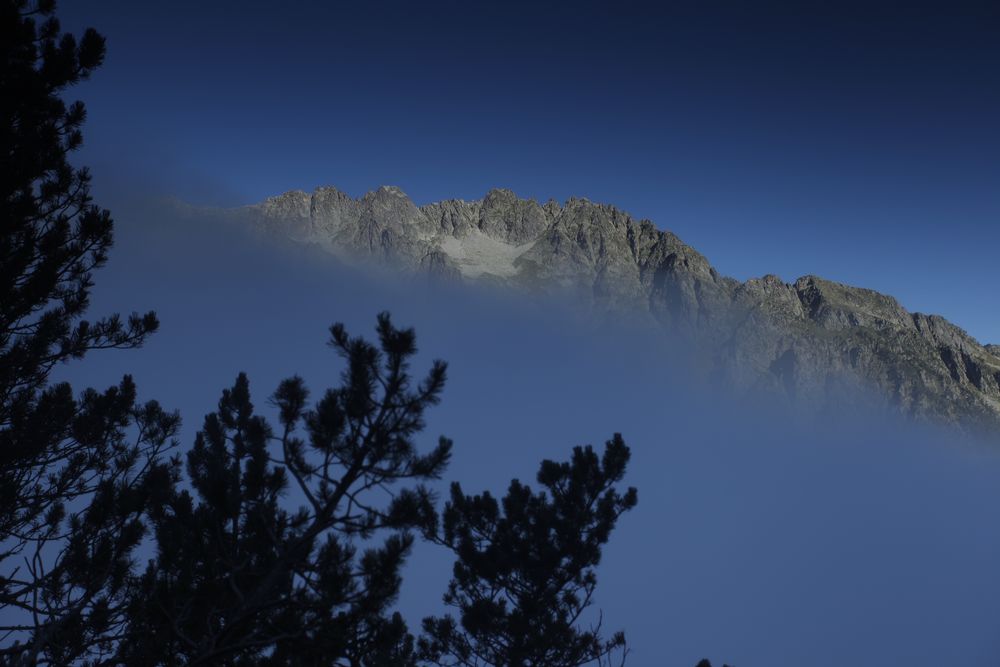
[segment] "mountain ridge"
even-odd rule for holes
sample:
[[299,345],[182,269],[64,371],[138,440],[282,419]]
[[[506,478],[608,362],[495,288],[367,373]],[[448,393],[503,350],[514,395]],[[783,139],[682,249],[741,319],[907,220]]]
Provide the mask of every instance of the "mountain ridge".
[[572,291],[598,313],[639,313],[695,343],[715,381],[747,391],[774,390],[798,400],[824,400],[855,387],[873,388],[904,414],[1000,433],[1000,345],[984,345],[942,316],[908,312],[893,296],[808,275],[789,283],[771,274],[741,282],[718,272],[702,254],[673,234],[611,205],[573,197],[562,203],[518,198],[510,189],[492,189],[480,200],[451,199],[418,206],[399,188],[385,185],[356,199],[329,185],[309,193],[293,190],[232,212],[266,235],[315,246],[349,262],[371,262],[442,279],[498,284],[531,292]]

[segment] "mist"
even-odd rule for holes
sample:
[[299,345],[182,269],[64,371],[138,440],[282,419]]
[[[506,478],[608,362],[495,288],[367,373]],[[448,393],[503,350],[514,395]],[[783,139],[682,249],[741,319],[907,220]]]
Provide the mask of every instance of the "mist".
[[[249,374],[255,405],[266,411],[268,398],[282,378],[299,373],[316,395],[339,382],[340,361],[326,345],[329,324],[342,321],[353,335],[372,336],[377,312],[390,311],[396,324],[417,329],[417,377],[438,357],[450,363],[442,404],[431,412],[422,440],[427,448],[442,434],[455,440],[453,461],[441,485],[459,479],[466,491],[502,493],[512,477],[531,482],[542,458],[567,459],[574,444],[601,444],[620,431],[633,452],[626,483],[639,489],[639,506],[621,519],[601,563],[596,600],[606,630],[626,630],[630,665],[694,665],[700,657],[740,666],[1000,665],[1000,443],[971,440],[948,429],[904,421],[877,409],[800,414],[795,407],[757,397],[752,401],[707,387],[687,365],[684,347],[660,333],[625,324],[596,327],[567,303],[524,299],[508,294],[398,280],[337,265],[328,257],[255,238],[208,215],[183,216],[168,204],[111,196],[100,202],[116,213],[117,242],[108,266],[97,274],[90,315],[156,309],[162,329],[141,350],[98,352],[59,371],[76,386],[107,386],[131,372],[143,398],[155,398],[184,415],[181,450],[189,447],[202,419],[241,370]],[[415,633],[423,616],[443,611],[440,599],[450,574],[450,556],[432,545],[418,543],[405,573],[399,608]]]

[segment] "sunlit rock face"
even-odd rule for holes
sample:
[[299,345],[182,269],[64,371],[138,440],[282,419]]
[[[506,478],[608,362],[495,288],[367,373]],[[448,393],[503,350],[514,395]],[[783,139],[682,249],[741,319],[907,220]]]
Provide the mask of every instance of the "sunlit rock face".
[[494,189],[477,201],[449,200],[418,207],[399,188],[383,186],[357,200],[332,187],[286,193],[232,213],[266,234],[318,247],[345,261],[390,266],[404,274],[500,285],[532,294],[568,293],[598,316],[635,315],[693,343],[692,349],[712,381],[736,390],[778,392],[798,402],[814,404],[872,389],[907,415],[1000,433],[1000,345],[983,345],[941,317],[907,312],[893,297],[806,275],[789,285],[773,275],[741,282],[718,274],[705,257],[672,234],[615,207],[574,198],[562,204],[519,198],[510,190]]

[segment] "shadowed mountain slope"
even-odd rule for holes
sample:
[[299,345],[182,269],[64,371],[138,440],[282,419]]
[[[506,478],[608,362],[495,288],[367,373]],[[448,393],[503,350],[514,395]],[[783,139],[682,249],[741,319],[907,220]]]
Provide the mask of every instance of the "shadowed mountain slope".
[[449,200],[418,207],[397,187],[382,187],[357,200],[330,186],[309,193],[293,191],[229,212],[264,234],[320,248],[349,263],[374,263],[442,279],[490,283],[538,294],[571,293],[594,314],[638,315],[694,343],[695,353],[711,381],[739,391],[775,391],[797,401],[822,403],[872,390],[901,411],[914,417],[958,424],[971,429],[1000,432],[1000,345],[982,345],[943,317],[907,312],[893,297],[807,275],[790,284],[770,275],[742,282],[720,275],[702,255],[674,235],[611,206],[573,198],[562,204],[517,198],[510,190],[494,189],[477,201]]

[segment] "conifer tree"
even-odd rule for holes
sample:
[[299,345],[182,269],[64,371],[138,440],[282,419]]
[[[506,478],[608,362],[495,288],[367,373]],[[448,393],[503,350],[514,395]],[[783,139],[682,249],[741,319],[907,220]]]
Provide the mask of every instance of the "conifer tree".
[[413,640],[400,616],[386,612],[400,589],[400,570],[413,542],[412,531],[431,532],[437,520],[432,494],[422,483],[440,476],[449,459],[451,443],[443,437],[427,455],[418,453],[413,436],[424,427],[424,410],[437,402],[445,381],[445,364],[436,361],[425,378],[414,387],[408,361],[416,351],[414,331],[395,329],[386,313],[378,317],[378,347],[361,338],[350,338],[340,324],[331,327],[331,344],[347,363],[338,388],[330,389],[311,407],[303,380],[295,376],[282,382],[271,399],[278,416],[276,429],[252,406],[248,378],[241,373],[232,389],[223,392],[217,412],[207,416],[186,461],[192,490],[178,492],[155,522],[158,550],[133,603],[131,633],[120,649],[119,660],[132,665],[209,664],[272,665],[414,665]]
[[591,605],[597,582],[595,567],[620,515],[637,505],[637,491],[630,487],[621,494],[615,486],[623,478],[630,453],[620,435],[615,434],[600,457],[590,446],[574,448],[570,462],[543,461],[536,479],[545,490],[537,493],[514,479],[500,503],[489,493],[467,496],[456,482],[443,514],[443,535],[437,539],[457,555],[452,578],[443,601],[459,611],[459,619],[450,616],[425,618],[419,648],[422,658],[436,665],[471,667],[576,667],[587,664],[608,664],[616,654],[625,662],[625,635],[619,632],[604,640],[599,620],[582,629],[583,612]]
[[158,327],[154,313],[85,321],[93,271],[105,263],[112,241],[112,218],[90,200],[88,171],[71,166],[67,156],[81,144],[84,105],[64,102],[62,95],[103,63],[105,40],[90,28],[79,39],[62,33],[51,1],[0,0],[0,202],[0,662],[10,664],[70,664],[108,654],[122,629],[132,557],[144,534],[143,516],[173,482],[173,471],[161,458],[178,426],[178,416],[166,413],[155,403],[139,405],[131,377],[104,391],[87,390],[76,396],[69,384],[49,382],[53,367],[97,349],[136,347]]

